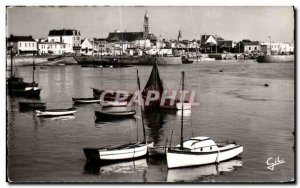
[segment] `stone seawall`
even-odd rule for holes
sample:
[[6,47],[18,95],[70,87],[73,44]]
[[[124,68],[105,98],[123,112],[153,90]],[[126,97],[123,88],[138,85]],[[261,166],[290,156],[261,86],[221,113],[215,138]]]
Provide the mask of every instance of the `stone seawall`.
[[262,56],[258,56],[257,62],[260,63],[277,63],[290,62],[294,62],[294,55],[266,55]]
[[[62,59],[57,60],[53,61],[50,61],[46,60],[50,57],[33,57],[35,58],[28,56],[17,56],[13,58],[14,66],[27,66],[32,65],[34,59],[35,64],[38,65],[53,65],[62,64],[62,63],[67,65],[74,64],[78,64],[74,59],[73,57],[65,57]],[[9,55],[7,58],[7,66],[11,66],[11,60]]]

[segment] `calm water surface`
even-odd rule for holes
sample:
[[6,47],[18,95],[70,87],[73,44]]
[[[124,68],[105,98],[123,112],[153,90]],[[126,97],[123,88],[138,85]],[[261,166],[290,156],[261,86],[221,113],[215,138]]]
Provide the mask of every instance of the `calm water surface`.
[[[119,121],[95,123],[94,112],[99,106],[95,104],[76,106],[78,112],[73,116],[61,119],[36,117],[33,111],[23,112],[19,111],[18,101],[25,99],[7,97],[8,122],[7,126],[8,144],[8,176],[11,181],[84,182],[183,182],[269,182],[290,181],[294,179],[294,139],[293,135],[294,127],[294,63],[276,64],[258,64],[254,62],[208,62],[210,63],[170,66],[159,66],[160,75],[169,89],[178,89],[181,75],[180,71],[185,71],[187,88],[196,90],[200,98],[200,106],[192,108],[192,114],[184,116],[184,138],[195,136],[208,136],[217,141],[234,140],[238,143],[244,145],[244,151],[240,157],[215,165],[209,165],[198,167],[168,170],[165,158],[161,156],[105,166],[95,166],[86,163],[85,157],[82,149],[86,147],[102,147],[134,141],[142,136],[141,122],[140,118]],[[41,93],[41,99],[47,103],[47,108],[68,108],[73,106],[71,97],[92,97],[91,87],[106,89],[120,89],[132,91],[136,91],[136,67],[139,70],[142,88],[146,83],[152,67],[144,66],[114,69],[104,68],[82,68],[78,66],[55,66],[44,69],[36,68],[36,80],[43,89]],[[172,145],[179,144],[180,116],[175,112],[148,112],[145,116],[147,135],[158,146],[165,145],[167,139],[170,135],[171,128],[174,124],[174,131]],[[278,157],[286,162],[276,166],[274,171],[268,170],[266,162],[269,157]],[[31,67],[18,67],[18,73],[28,81],[31,81]],[[268,83],[270,87],[264,87],[264,83]]]

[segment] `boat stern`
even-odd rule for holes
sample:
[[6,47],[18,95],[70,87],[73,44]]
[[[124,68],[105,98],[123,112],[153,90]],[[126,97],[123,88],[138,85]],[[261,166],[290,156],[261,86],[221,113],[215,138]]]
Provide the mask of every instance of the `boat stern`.
[[83,151],[84,149],[84,153],[86,157],[87,161],[99,161],[100,159],[100,157],[98,149],[88,148],[84,148]]

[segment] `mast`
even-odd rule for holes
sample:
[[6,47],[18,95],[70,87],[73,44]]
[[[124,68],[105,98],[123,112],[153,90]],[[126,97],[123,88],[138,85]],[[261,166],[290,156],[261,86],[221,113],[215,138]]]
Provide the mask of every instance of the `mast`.
[[12,80],[13,74],[13,47],[11,47],[11,55],[10,53],[11,57],[11,71],[10,69],[11,72],[10,77]]
[[35,84],[34,77],[35,67],[34,54],[33,55],[33,72],[32,76],[33,74],[32,80],[33,78],[32,85],[32,89],[34,89],[34,82]]
[[182,94],[181,98],[182,98],[181,102],[182,106],[181,113],[182,111],[181,116],[181,130],[180,145],[180,149],[183,149],[183,103],[184,97],[183,99],[184,84],[184,71],[182,71]]
[[[146,135],[144,122],[144,119],[142,107],[141,105],[141,115],[142,119],[143,133],[144,140],[147,144]],[[138,73],[138,69],[137,71],[137,77],[138,91],[138,96],[141,97],[142,97],[140,94],[140,81]]]

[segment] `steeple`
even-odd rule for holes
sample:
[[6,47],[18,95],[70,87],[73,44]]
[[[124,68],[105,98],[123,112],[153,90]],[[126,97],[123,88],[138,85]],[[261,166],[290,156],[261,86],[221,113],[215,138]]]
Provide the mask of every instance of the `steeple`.
[[148,36],[149,32],[149,19],[147,11],[146,12],[144,18],[144,26],[143,24],[144,28],[144,32],[143,30],[144,34],[144,38],[146,38]]
[[182,39],[181,30],[179,28],[178,41],[182,41]]

